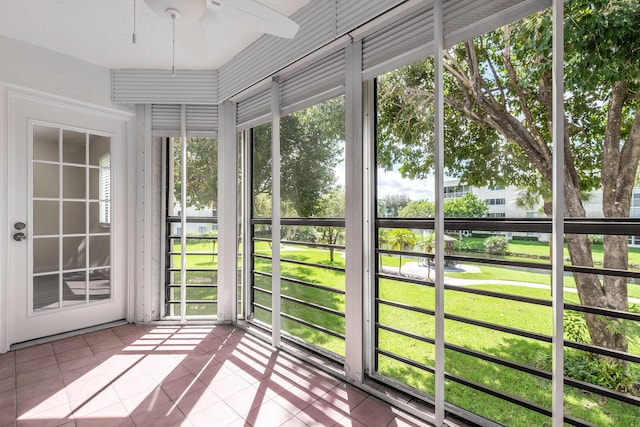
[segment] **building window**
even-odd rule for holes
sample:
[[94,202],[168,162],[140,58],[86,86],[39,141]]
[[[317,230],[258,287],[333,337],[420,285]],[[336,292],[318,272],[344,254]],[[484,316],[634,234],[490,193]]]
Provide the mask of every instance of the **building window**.
[[492,205],[505,205],[505,198],[492,198],[490,199],[485,199],[486,203],[491,206]]
[[498,212],[500,213],[490,213],[489,216],[491,218],[505,218],[506,216],[507,215],[503,212]]

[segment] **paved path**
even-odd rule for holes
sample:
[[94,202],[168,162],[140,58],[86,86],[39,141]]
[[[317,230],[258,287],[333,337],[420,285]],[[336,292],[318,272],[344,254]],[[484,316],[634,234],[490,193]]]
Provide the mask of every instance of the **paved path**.
[[[493,279],[487,280],[458,278],[445,275],[445,284],[460,286],[497,285],[515,286],[551,290],[549,285],[526,282],[507,280]],[[427,274],[430,273],[429,279],[434,275],[434,269],[423,266],[415,262],[407,262],[402,267],[402,275],[419,279],[424,279],[428,277]],[[481,273],[480,268],[473,266],[466,266],[459,263],[455,268],[449,269],[445,269],[445,274],[447,270],[453,272],[466,272]],[[394,267],[384,266],[383,271],[389,273],[398,273],[398,268]],[[564,292],[577,294],[577,288],[565,287]],[[628,302],[633,303],[640,304],[640,298],[634,298],[630,297]]]

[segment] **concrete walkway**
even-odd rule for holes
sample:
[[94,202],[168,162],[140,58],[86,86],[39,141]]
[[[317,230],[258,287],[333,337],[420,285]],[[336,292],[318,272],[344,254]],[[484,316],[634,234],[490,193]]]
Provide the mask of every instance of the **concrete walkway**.
[[[445,284],[449,285],[462,286],[497,285],[515,286],[550,290],[550,285],[526,282],[508,280],[492,279],[488,280],[476,279],[468,279],[452,277],[446,275],[447,272],[463,273],[462,272],[481,274],[480,267],[458,264],[454,267],[445,267]],[[421,265],[417,262],[407,262],[402,266],[401,275],[407,277],[419,279],[433,279],[434,273],[434,268]],[[393,274],[398,274],[398,267],[383,266],[383,272]],[[577,288],[565,287],[563,292],[577,294]],[[640,298],[632,298],[628,298],[630,303],[640,304]]]

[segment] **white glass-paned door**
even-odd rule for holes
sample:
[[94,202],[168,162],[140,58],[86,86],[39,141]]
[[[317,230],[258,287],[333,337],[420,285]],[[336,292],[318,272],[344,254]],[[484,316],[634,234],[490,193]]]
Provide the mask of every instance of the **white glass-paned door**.
[[110,199],[111,194],[110,137],[38,124],[34,124],[32,130],[33,145],[32,168],[32,209],[33,217],[31,312],[55,309],[107,299],[111,298],[111,252]]

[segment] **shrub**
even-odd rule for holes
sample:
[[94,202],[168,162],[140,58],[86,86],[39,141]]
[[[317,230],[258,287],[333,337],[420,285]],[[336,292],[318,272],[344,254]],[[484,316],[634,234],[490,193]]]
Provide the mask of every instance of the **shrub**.
[[505,255],[507,251],[508,242],[506,237],[502,235],[496,235],[489,237],[484,240],[484,245],[485,249],[488,254],[499,255]]
[[603,237],[600,235],[588,235],[589,242],[593,245],[602,245],[603,243]]
[[531,241],[538,242],[539,240],[538,236],[526,236],[514,235],[511,240],[516,241]]

